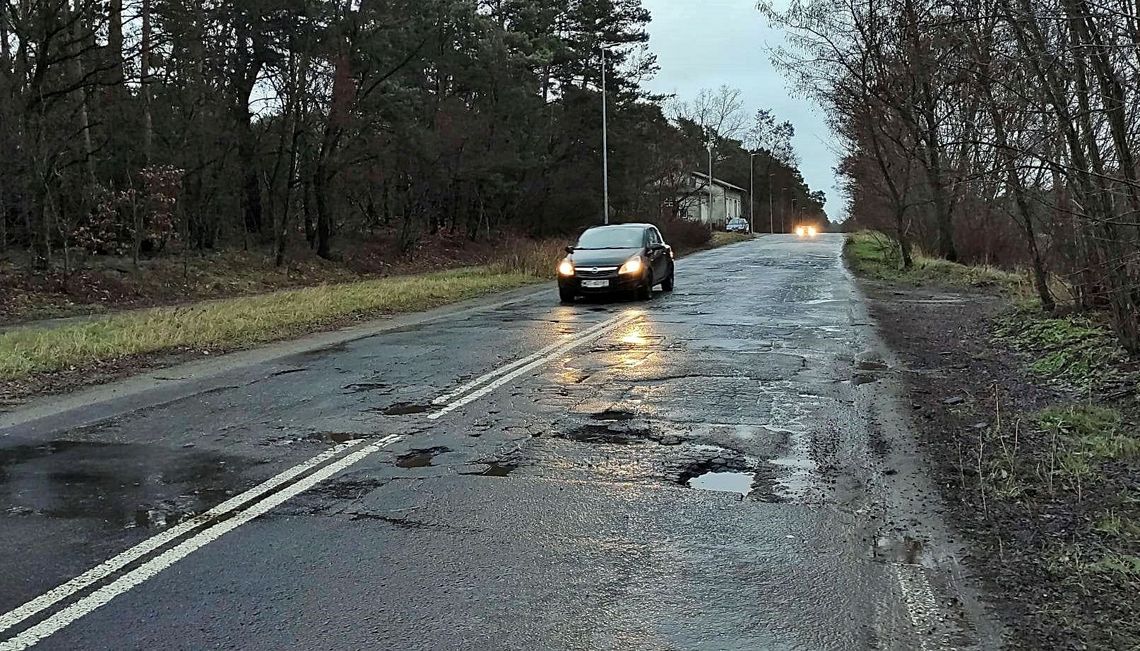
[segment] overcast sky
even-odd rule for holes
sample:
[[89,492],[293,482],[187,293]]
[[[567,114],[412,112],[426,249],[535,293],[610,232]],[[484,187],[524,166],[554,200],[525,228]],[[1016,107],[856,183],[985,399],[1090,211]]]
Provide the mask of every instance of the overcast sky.
[[755,9],[755,0],[641,0],[653,16],[649,29],[651,50],[659,57],[660,73],[648,85],[653,91],[678,95],[678,99],[691,99],[701,88],[715,88],[726,84],[742,91],[747,113],[752,114],[759,108],[771,108],[779,120],[791,120],[796,130],[794,143],[801,160],[801,170],[812,190],[823,190],[827,195],[827,212],[832,219],[841,216],[844,201],[835,185],[835,141],[819,108],[810,100],[792,97],[784,77],[772,65],[766,47],[782,45],[782,32],[770,27],[765,17]]

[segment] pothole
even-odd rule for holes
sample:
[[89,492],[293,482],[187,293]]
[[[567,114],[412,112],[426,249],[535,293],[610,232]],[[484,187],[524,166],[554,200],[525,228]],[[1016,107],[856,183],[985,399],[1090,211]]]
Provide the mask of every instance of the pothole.
[[485,464],[487,466],[484,470],[460,473],[464,475],[468,475],[492,477],[506,477],[512,472],[518,468],[517,464],[497,462],[493,462]]
[[601,412],[593,414],[590,418],[600,421],[628,421],[633,419],[637,416],[633,412],[625,410],[606,410]]
[[393,415],[391,416],[418,414],[428,412],[432,407],[428,405],[406,402],[399,402],[380,410],[385,415]]
[[681,444],[683,440],[681,436],[662,429],[659,424],[649,423],[645,421],[634,422],[632,413],[629,418],[611,418],[605,423],[589,423],[567,431],[553,433],[554,437],[587,444],[632,445],[650,442],[668,446],[675,446]]
[[416,468],[428,467],[432,466],[434,458],[439,455],[451,451],[446,447],[432,447],[432,448],[412,450],[399,456],[395,462],[398,467],[407,469]]
[[346,385],[342,388],[347,392],[351,393],[372,392],[388,392],[390,387],[387,383],[377,382],[362,382],[360,383],[354,383]]

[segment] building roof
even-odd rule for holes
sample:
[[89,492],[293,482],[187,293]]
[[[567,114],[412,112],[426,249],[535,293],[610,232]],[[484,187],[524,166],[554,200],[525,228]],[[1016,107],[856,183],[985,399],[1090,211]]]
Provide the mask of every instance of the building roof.
[[[744,189],[722,180],[714,177],[713,179],[713,183],[722,187],[738,191],[739,192],[747,194],[748,190]],[[694,171],[691,175],[707,182],[708,175],[703,173]]]

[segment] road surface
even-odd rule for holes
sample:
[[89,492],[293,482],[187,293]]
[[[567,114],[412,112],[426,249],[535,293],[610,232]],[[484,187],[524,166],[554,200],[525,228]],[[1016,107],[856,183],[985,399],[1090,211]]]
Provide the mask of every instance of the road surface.
[[552,289],[529,290],[444,310],[349,336],[325,336],[219,361],[38,404],[0,418],[0,635],[0,649],[536,649],[894,649],[994,648],[1001,637],[958,561],[963,553],[944,524],[895,390],[893,362],[874,335],[855,285],[841,264],[839,235],[808,241],[769,237],[692,256],[678,263],[677,291],[647,301],[558,305]]

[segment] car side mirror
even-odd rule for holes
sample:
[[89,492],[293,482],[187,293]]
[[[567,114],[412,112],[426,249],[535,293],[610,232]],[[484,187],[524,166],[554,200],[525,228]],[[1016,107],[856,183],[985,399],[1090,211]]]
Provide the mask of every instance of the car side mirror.
[[569,254],[573,254],[575,251],[575,247],[573,246],[566,246],[565,248],[565,252]]

